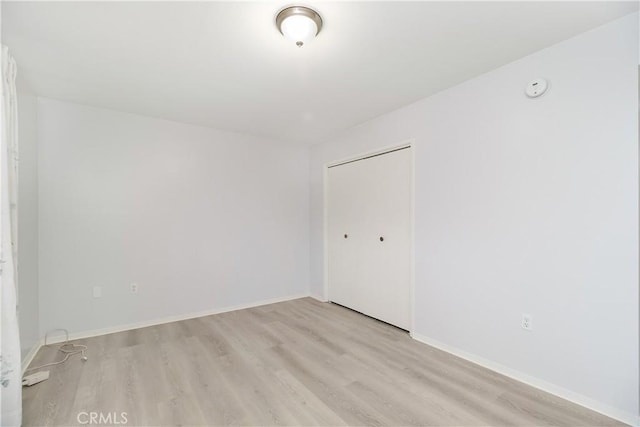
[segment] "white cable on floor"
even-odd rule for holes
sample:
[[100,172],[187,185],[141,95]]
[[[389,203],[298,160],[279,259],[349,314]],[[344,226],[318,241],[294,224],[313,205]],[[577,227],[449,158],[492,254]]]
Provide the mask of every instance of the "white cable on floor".
[[24,373],[36,370],[51,366],[59,365],[65,362],[72,356],[76,354],[82,354],[81,361],[87,361],[88,359],[86,355],[86,352],[88,349],[86,345],[69,343],[69,332],[65,329],[55,329],[48,331],[45,335],[45,341],[44,346],[48,346],[47,341],[49,333],[56,331],[64,331],[66,335],[66,339],[64,343],[60,345],[58,349],[61,353],[65,354],[65,356],[62,360],[27,369]]

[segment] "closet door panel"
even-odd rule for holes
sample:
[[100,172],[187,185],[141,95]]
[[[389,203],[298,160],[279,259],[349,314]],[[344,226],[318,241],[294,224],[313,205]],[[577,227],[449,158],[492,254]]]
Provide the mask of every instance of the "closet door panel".
[[363,278],[367,264],[363,246],[365,231],[369,227],[366,223],[366,218],[362,218],[361,212],[366,211],[366,200],[361,189],[366,183],[365,176],[360,173],[360,168],[355,164],[351,167],[337,167],[329,169],[328,192],[328,207],[329,213],[328,222],[329,244],[329,299],[333,301],[362,312],[364,308],[359,296],[366,291]]
[[411,188],[411,157],[410,148],[366,160],[368,176],[373,177],[369,182],[375,184],[369,191],[368,207],[371,212],[371,221],[369,225],[366,262],[368,266],[364,279],[368,284],[371,302],[370,315],[374,317],[405,329],[410,329],[411,240],[411,211],[412,207]]

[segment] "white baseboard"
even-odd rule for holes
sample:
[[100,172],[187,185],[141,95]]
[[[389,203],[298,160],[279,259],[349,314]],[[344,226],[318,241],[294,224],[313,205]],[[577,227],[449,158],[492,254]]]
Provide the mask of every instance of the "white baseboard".
[[464,351],[419,334],[411,333],[413,339],[441,350],[516,380],[584,407],[633,426],[640,426],[640,416],[636,414],[630,413],[613,407],[556,385],[505,366],[498,363]]
[[[69,340],[74,340],[87,338],[136,329],[190,319],[228,312],[266,305],[307,297],[309,297],[309,293],[304,293],[254,302],[250,303],[213,309],[202,311],[170,316],[162,318],[143,321],[111,327],[72,333],[69,334]],[[66,338],[65,335],[49,336],[48,343],[51,344],[63,342]]]
[[323,302],[327,302],[329,301],[325,298],[324,297],[312,294],[311,294],[308,296],[318,301]]
[[43,344],[43,340],[40,340],[34,344],[26,355],[23,359],[21,363],[22,372],[22,376],[24,376],[26,370],[33,360]]

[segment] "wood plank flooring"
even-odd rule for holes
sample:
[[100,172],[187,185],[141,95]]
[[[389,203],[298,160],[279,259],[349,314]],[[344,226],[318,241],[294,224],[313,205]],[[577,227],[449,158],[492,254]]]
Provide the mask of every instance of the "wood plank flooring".
[[[406,332],[337,305],[305,298],[291,301],[75,341],[88,345],[88,362],[82,362],[76,355],[63,365],[50,368],[50,380],[23,389],[23,425],[79,425],[78,413],[99,412],[111,415],[111,424],[122,423],[121,413],[126,411],[127,425],[250,425],[343,426],[599,426],[622,425],[616,421],[483,368],[411,339]],[[32,364],[36,366],[59,359],[60,355],[53,346],[40,350]],[[81,414],[80,423],[89,419]]]

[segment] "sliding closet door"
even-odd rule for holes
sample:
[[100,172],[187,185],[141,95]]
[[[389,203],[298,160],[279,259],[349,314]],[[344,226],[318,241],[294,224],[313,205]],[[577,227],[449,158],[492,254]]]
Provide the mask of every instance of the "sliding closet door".
[[411,239],[412,180],[411,171],[411,147],[337,166],[329,167],[327,186],[328,262],[329,300],[405,329],[410,328]]

